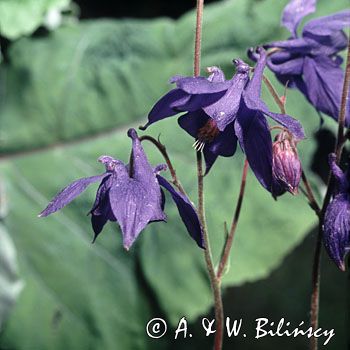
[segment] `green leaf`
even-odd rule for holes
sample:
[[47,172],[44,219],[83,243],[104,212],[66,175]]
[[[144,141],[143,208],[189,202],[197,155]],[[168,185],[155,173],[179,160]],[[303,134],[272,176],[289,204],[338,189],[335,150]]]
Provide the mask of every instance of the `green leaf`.
[[[94,172],[98,169],[81,166],[82,160],[74,154],[80,147],[73,149],[63,149],[20,159],[2,166],[2,171],[16,183],[10,185],[9,194],[12,203],[20,203],[7,219],[7,229],[13,233],[15,244],[19,252],[20,269],[25,282],[25,286],[7,326],[3,339],[4,345],[16,348],[47,348],[49,343],[52,349],[70,348],[113,349],[117,343],[123,348],[141,348],[141,343],[145,341],[144,326],[147,321],[147,303],[140,292],[135,273],[135,262],[121,249],[120,236],[111,230],[108,241],[105,246],[100,244],[92,245],[89,219],[86,215],[92,201],[93,191],[76,202],[68,211],[44,220],[36,217],[38,213],[46,204],[49,198],[45,198],[43,193],[53,194],[63,183],[90,171]],[[44,162],[51,165],[42,169]],[[56,171],[65,167],[67,171]],[[18,337],[19,326],[22,336]],[[34,168],[43,170],[38,173]],[[108,239],[108,232],[104,233]]]
[[16,39],[24,35],[30,34],[44,23],[45,17],[49,11],[59,11],[63,8],[67,7],[71,0],[0,0],[0,34],[10,39]]
[[[9,184],[8,194],[11,210],[5,224],[19,253],[20,270],[26,285],[0,341],[1,345],[19,349],[59,349],[63,348],[114,349],[116,344],[124,349],[154,349],[156,344],[148,342],[144,329],[148,319],[159,315],[160,310],[173,325],[183,316],[192,321],[213,304],[202,252],[189,237],[169,197],[166,204],[168,223],[154,223],[144,231],[129,254],[122,250],[120,233],[115,224],[109,223],[95,245],[90,245],[92,234],[89,218],[85,215],[92,205],[96,185],[92,187],[62,211],[44,219],[35,218],[58,190],[77,178],[96,174],[104,171],[95,161],[101,154],[109,154],[127,162],[129,157],[130,141],[126,136],[127,128],[145,123],[147,113],[156,99],[169,89],[168,78],[176,74],[191,74],[194,15],[193,11],[176,22],[165,19],[153,20],[85,21],[62,28],[45,37],[23,38],[10,47],[9,62],[1,66],[2,103],[0,107],[2,170]],[[286,254],[297,245],[316,222],[304,198],[286,195],[275,202],[250,173],[248,180],[247,192],[231,256],[231,266],[224,279],[224,286],[238,285],[265,277],[282,262]],[[205,12],[202,66],[220,65],[232,76],[231,58],[244,56],[247,47],[285,36],[279,25],[280,11],[284,4],[270,0],[258,1],[234,0],[208,6]],[[216,263],[224,240],[223,222],[231,219],[239,188],[243,157],[239,149],[235,157],[219,160],[205,180],[208,221]],[[178,127],[175,118],[170,118],[149,129],[155,137],[161,132],[161,139],[167,146],[183,184],[195,202],[196,191],[194,151],[191,147],[193,140]],[[301,120],[310,138],[319,126],[317,115],[297,90],[288,93],[288,112]],[[314,149],[314,144],[310,139],[300,143],[300,153],[306,165]],[[146,148],[153,165],[164,161],[154,149],[149,144]],[[267,102],[277,111],[272,100],[264,90]],[[346,1],[339,1],[334,7],[346,6]],[[319,7],[326,6],[327,1],[320,1]]]
[[3,225],[0,225],[0,243],[1,241],[0,250],[0,332],[12,308],[14,303],[23,287],[23,282],[19,278],[18,274],[17,261],[16,253],[14,245],[9,235]]

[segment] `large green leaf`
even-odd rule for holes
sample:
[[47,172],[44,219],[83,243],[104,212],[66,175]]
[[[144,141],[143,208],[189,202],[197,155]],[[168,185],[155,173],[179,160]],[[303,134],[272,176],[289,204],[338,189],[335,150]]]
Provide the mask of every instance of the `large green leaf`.
[[[88,21],[65,27],[45,37],[20,39],[11,49],[8,64],[1,66],[2,93],[1,118],[1,169],[7,179],[11,210],[5,224],[18,249],[20,266],[26,285],[2,337],[0,344],[18,349],[51,349],[72,348],[116,349],[115,344],[122,349],[155,348],[146,339],[144,328],[148,318],[158,316],[153,307],[158,306],[173,325],[182,315],[191,320],[208,310],[211,304],[211,296],[202,253],[188,236],[169,197],[166,206],[169,222],[149,225],[129,254],[121,249],[120,231],[110,223],[95,245],[89,245],[92,235],[89,220],[85,215],[92,203],[95,186],[60,213],[46,219],[36,219],[36,215],[59,189],[76,178],[96,174],[103,170],[95,161],[102,154],[111,154],[127,162],[131,142],[126,136],[127,127],[144,123],[147,112],[158,97],[168,89],[167,80],[173,74],[191,74],[194,13],[190,13],[176,22],[164,19],[149,21]],[[225,285],[237,285],[262,278],[279,265],[285,256],[304,236],[315,222],[303,197],[284,196],[275,203],[250,173],[242,214],[233,249],[231,266],[224,280]],[[286,35],[279,27],[279,16],[284,3],[271,0],[258,1],[233,0],[207,7],[204,20],[203,65],[219,65],[232,75],[231,59],[238,56],[245,57],[245,48]],[[214,256],[217,261],[224,238],[223,223],[230,220],[239,187],[243,158],[239,150],[234,158],[219,160],[206,179],[208,220]],[[161,139],[167,145],[186,190],[195,198],[195,169],[191,138],[176,127],[175,117],[157,124],[149,131],[155,136],[161,133]],[[297,91],[288,94],[288,111],[302,120],[308,136],[318,128],[317,115]],[[312,140],[306,140],[299,145],[302,158],[307,161],[314,148]],[[346,1],[335,2],[320,1],[321,9],[334,10],[346,6]],[[155,150],[147,144],[146,148],[153,164],[163,161]],[[266,98],[274,109],[273,102],[264,91]]]
[[0,250],[0,332],[3,327],[4,323],[7,318],[9,313],[23,286],[22,281],[18,278],[17,264],[17,260],[15,248],[13,243],[9,235],[6,231],[2,224],[0,227],[0,243],[1,241]]

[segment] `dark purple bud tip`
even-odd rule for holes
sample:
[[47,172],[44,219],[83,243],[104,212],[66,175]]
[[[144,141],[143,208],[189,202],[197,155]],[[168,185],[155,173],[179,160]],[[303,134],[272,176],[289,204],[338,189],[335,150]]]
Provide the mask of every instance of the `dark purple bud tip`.
[[154,172],[157,176],[160,172],[165,171],[167,170],[167,165],[165,164],[160,164],[158,165],[154,168]]
[[127,133],[127,134],[130,138],[134,140],[134,139],[138,139],[138,135],[135,129],[134,128],[130,128]]
[[217,66],[208,66],[210,67],[206,67],[206,69],[207,73],[211,73],[210,74],[221,71]]
[[257,50],[255,50],[258,55],[261,55],[265,53],[265,49],[262,47],[260,46],[255,49]]
[[176,83],[177,81],[184,78],[185,77],[180,75],[176,75],[174,76],[169,79],[169,83],[172,84]]
[[296,147],[296,142],[293,137],[290,133],[286,131],[282,131],[277,135],[274,143],[273,144],[273,160],[272,171],[274,179],[278,182],[283,189],[289,192],[294,195],[298,193],[298,187],[300,182],[302,171],[301,163],[298,154]]
[[149,124],[149,123],[144,124],[146,125],[141,125],[137,128],[139,128],[139,130],[144,131],[148,128]]
[[253,47],[249,48],[247,51],[247,55],[249,58],[250,59],[255,62],[257,61],[259,57],[258,56],[256,53],[255,48]]
[[116,160],[113,158],[109,156],[105,156],[105,155],[98,158],[98,162],[99,162],[105,165],[106,171],[114,171],[115,167],[122,162]]
[[234,66],[235,65],[237,72],[241,73],[245,73],[249,71],[250,69],[249,65],[244,62],[243,60],[239,59],[234,59],[233,62]]
[[336,163],[336,155],[334,153],[330,153],[328,156],[328,162],[331,167],[335,161]]

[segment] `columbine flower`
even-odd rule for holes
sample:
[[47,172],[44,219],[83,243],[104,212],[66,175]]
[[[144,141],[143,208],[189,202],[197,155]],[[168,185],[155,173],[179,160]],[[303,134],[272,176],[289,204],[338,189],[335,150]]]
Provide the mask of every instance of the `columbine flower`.
[[350,174],[349,170],[345,175],[335,162],[336,157],[332,153],[329,158],[331,170],[336,180],[337,188],[334,194],[334,198],[327,208],[325,214],[323,230],[324,234],[323,238],[326,249],[331,258],[341,270],[345,271],[345,258],[350,249]]
[[196,150],[203,151],[206,164],[206,173],[208,173],[218,156],[230,157],[235,153],[237,145],[237,139],[235,135],[233,123],[232,123],[236,116],[240,103],[242,92],[249,79],[249,66],[241,60],[235,60],[236,73],[231,80],[226,80],[223,72],[217,67],[208,67],[207,70],[210,74],[208,78],[202,77],[186,77],[176,76],[170,79],[170,83],[176,83],[177,87],[166,94],[154,105],[148,116],[149,122],[142,128],[145,129],[150,125],[160,120],[177,114],[181,112],[187,112],[178,119],[179,125],[191,135],[195,138],[194,146]]
[[289,192],[294,195],[298,193],[298,187],[300,182],[302,171],[301,163],[298,154],[296,146],[296,142],[293,137],[290,133],[286,131],[282,131],[277,135],[273,144],[273,169],[272,167],[273,176],[283,189]]
[[[348,41],[343,29],[350,24],[350,10],[341,11],[332,15],[311,20],[304,25],[300,38],[297,33],[298,26],[302,18],[314,12],[316,7],[316,0],[291,0],[285,8],[282,17],[282,24],[293,34],[288,40],[269,43],[265,48],[277,48],[276,52],[272,52],[268,60],[268,66],[282,83],[299,89],[316,109],[332,117],[337,120],[341,101],[342,87],[344,79],[344,72],[341,67],[342,59],[337,53],[346,48]],[[347,110],[346,123],[350,126],[350,102]],[[249,54],[254,60],[254,55]]]
[[169,191],[178,208],[181,217],[189,233],[199,246],[204,248],[201,226],[196,212],[188,197],[176,191],[166,179],[159,175],[159,171],[167,169],[165,165],[159,165],[154,170],[148,161],[136,132],[134,129],[130,129],[127,134],[132,140],[132,151],[130,164],[126,165],[122,162],[109,156],[101,156],[98,161],[105,165],[106,170],[104,174],[76,180],[57,194],[49,204],[38,216],[43,217],[47,216],[59,210],[68,204],[86,189],[88,185],[100,181],[94,204],[90,212],[92,225],[95,234],[94,241],[102,230],[107,221],[118,221],[122,232],[124,248],[129,249],[140,233],[149,223],[157,221],[166,221],[166,216],[163,211],[165,202],[165,196],[159,185]]
[[246,154],[249,163],[257,178],[265,188],[273,193],[274,181],[272,177],[272,143],[269,128],[265,116],[269,116],[291,132],[297,141],[305,137],[301,124],[290,116],[271,112],[260,97],[263,71],[266,64],[266,51],[259,47],[256,54],[259,58],[252,78],[249,82],[249,66],[241,60],[233,60],[236,67],[236,73],[231,80],[225,80],[223,73],[219,68],[212,66],[209,70],[211,74],[208,78],[202,77],[176,77],[171,79],[177,86],[158,101],[149,114],[149,120],[145,127],[164,118],[186,111],[179,119],[180,126],[196,139],[195,144],[199,150],[203,150],[206,162],[206,172],[208,172],[218,156],[229,156],[234,154],[238,140],[242,149]]

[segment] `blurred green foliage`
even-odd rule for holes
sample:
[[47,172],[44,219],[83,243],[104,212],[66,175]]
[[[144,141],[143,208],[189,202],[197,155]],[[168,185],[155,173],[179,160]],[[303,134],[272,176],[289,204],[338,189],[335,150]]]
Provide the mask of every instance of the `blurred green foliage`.
[[5,228],[0,224],[0,243],[1,241],[0,250],[0,331],[2,330],[4,321],[7,317],[18,295],[22,289],[23,284],[18,275],[17,260],[15,248],[11,239]]
[[49,11],[58,11],[58,13],[70,3],[70,0],[0,0],[0,34],[5,37],[12,40],[16,39],[24,35],[28,35],[32,33],[40,26],[46,22],[46,17]]
[[[172,204],[165,205],[169,223],[152,224],[142,234],[129,254],[122,250],[119,228],[109,223],[95,245],[91,245],[92,231],[87,213],[93,201],[95,187],[90,189],[61,212],[46,219],[37,220],[36,216],[58,190],[77,178],[104,172],[96,160],[101,154],[109,154],[124,161],[128,160],[130,145],[126,130],[144,123],[148,112],[157,98],[169,89],[168,78],[176,74],[191,74],[194,15],[192,11],[177,21],[159,19],[150,21],[132,20],[96,20],[67,25],[52,33],[40,37],[22,38],[12,45],[7,62],[0,67],[1,98],[0,113],[1,171],[5,182],[10,211],[3,223],[13,239],[18,254],[20,271],[25,286],[0,338],[0,346],[21,350],[62,349],[143,349],[168,348],[165,342],[151,343],[143,330],[148,319],[162,315],[174,326],[182,315],[191,321],[210,310],[211,295],[201,252],[189,238]],[[304,198],[285,195],[276,202],[260,186],[254,177],[250,174],[243,210],[234,245],[230,267],[224,279],[224,286],[237,286],[266,277],[316,224]],[[220,65],[230,77],[233,73],[231,58],[245,57],[246,48],[288,35],[279,25],[279,17],[285,2],[233,0],[206,7],[204,22],[202,66]],[[243,157],[239,149],[234,158],[219,160],[206,179],[206,198],[209,226],[214,255],[217,261],[224,239],[223,222],[230,220],[239,188]],[[195,199],[194,151],[190,148],[193,140],[178,127],[174,117],[148,129],[153,136],[161,135],[161,141],[166,144],[185,188]],[[300,153],[307,165],[315,147],[311,137],[319,125],[316,113],[296,90],[288,93],[287,112],[302,121],[309,139],[300,143]],[[320,1],[318,13],[325,14],[344,8],[346,0],[336,2]],[[153,164],[163,162],[159,154],[148,144],[146,149]],[[265,90],[264,96],[273,109],[278,111]],[[317,178],[311,178],[314,184],[319,186]]]

